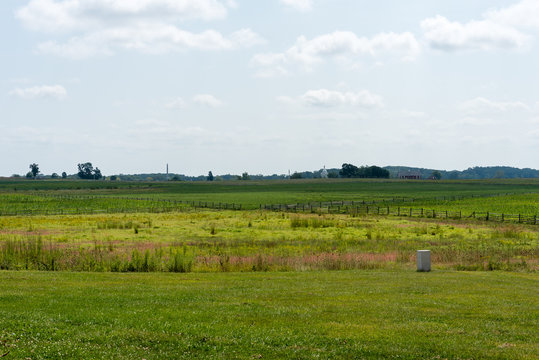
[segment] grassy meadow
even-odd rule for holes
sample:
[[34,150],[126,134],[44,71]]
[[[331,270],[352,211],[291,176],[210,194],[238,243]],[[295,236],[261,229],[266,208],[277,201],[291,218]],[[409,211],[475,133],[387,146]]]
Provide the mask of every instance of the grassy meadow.
[[158,274],[119,274],[24,272],[3,272],[0,284],[0,353],[8,353],[6,359],[53,359],[72,358],[113,359],[266,359],[281,358],[314,359],[384,358],[417,359],[536,359],[539,351],[537,329],[539,289],[536,276],[529,273],[483,272],[447,272],[417,273],[409,271],[365,271],[248,273]]
[[0,217],[0,269],[103,271],[129,272],[134,271],[228,272],[233,271],[280,271],[391,268],[413,268],[416,249],[427,248],[431,250],[435,267],[440,268],[478,270],[482,269],[537,270],[539,261],[539,230],[538,226],[464,221],[442,221],[431,219],[423,219],[374,216],[353,216],[337,214],[290,214],[281,212],[193,210],[173,213],[150,213],[60,216]]
[[[94,181],[0,181],[0,355],[7,359],[116,358],[120,359],[205,358],[242,359],[275,358],[532,359],[539,355],[537,328],[539,317],[539,226],[468,218],[457,219],[312,212],[262,211],[259,204],[290,204],[320,201],[375,201],[379,204],[450,211],[508,213],[539,215],[539,180],[518,180],[444,182],[343,180],[189,183],[135,183]],[[415,272],[415,251],[424,248],[432,251],[433,273]],[[242,205],[242,210],[200,209],[190,203],[199,201]]]

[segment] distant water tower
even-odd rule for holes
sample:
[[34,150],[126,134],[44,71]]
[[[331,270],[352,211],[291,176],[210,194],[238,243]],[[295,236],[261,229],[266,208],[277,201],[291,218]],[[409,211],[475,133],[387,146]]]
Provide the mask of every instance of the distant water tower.
[[321,170],[320,174],[321,178],[327,179],[328,177],[328,173],[325,167],[324,165],[324,168]]

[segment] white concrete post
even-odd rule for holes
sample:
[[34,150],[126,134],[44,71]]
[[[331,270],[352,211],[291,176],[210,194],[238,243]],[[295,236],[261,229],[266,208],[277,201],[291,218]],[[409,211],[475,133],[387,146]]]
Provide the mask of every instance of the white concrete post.
[[418,250],[417,253],[417,271],[423,272],[427,272],[431,271],[431,263],[430,250]]

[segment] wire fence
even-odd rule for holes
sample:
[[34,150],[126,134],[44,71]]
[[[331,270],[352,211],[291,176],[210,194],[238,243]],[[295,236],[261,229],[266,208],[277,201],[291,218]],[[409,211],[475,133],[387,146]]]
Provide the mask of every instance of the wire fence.
[[292,212],[296,213],[300,212],[304,213],[331,214],[366,215],[396,216],[401,217],[411,217],[441,219],[470,219],[470,218],[487,221],[519,223],[523,224],[538,225],[537,215],[515,214],[511,214],[488,212],[479,212],[475,211],[468,214],[464,214],[459,210],[440,210],[424,208],[366,205],[350,205],[345,202],[337,203],[322,203],[307,205],[300,205],[296,204],[290,205],[274,205],[261,207],[261,209],[266,210]]
[[[243,210],[242,204],[217,202],[190,201],[167,199],[161,199],[138,197],[118,197],[91,195],[67,195],[45,194],[31,194],[38,197],[53,198],[59,200],[74,201],[78,204],[67,204],[61,208],[47,208],[46,204],[42,207],[32,207],[32,201],[23,201],[29,204],[29,208],[19,209],[0,208],[0,216],[23,216],[46,215],[71,215],[94,214],[123,213],[152,213],[177,212],[195,210],[199,208],[206,208],[218,210]],[[90,204],[91,200],[107,200],[107,203]]]

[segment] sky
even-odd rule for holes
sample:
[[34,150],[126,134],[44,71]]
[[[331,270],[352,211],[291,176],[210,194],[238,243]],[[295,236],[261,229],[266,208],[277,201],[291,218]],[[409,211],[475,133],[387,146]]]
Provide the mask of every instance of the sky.
[[0,175],[27,174],[29,163],[38,163],[43,173],[76,173],[78,163],[90,162],[106,175],[165,172],[167,162],[171,172],[189,175],[237,173],[268,174],[342,167],[343,162],[358,165],[399,165],[451,170],[494,165],[539,168],[539,0],[506,1],[498,0],[451,1],[407,0],[4,0],[0,1]]

